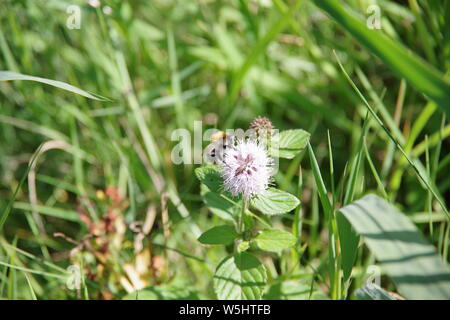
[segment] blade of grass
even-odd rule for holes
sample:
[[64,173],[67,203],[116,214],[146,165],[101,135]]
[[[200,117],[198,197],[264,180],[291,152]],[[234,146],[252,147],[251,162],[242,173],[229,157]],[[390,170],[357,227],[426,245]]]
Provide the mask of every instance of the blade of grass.
[[[348,220],[343,217],[339,212],[337,215],[337,221],[339,229],[340,246],[342,257],[342,268],[344,277],[344,281],[348,281],[350,279],[351,273],[356,257],[359,240],[359,236],[354,230]],[[369,121],[369,115],[367,111],[356,149],[356,153],[351,163],[343,204],[346,205],[354,199],[356,191],[356,184],[358,180],[361,164],[362,166],[363,148],[363,144],[366,134]],[[345,296],[348,292],[344,292]]]
[[260,39],[242,64],[233,78],[230,91],[230,103],[231,105],[235,103],[237,98],[244,79],[246,75],[257,60],[265,51],[267,47],[274,38],[282,31],[298,9],[302,3],[302,0],[296,0],[286,13],[285,13],[274,23],[270,26],[267,33]]
[[79,214],[75,211],[52,207],[49,207],[41,205],[36,205],[32,206],[31,204],[24,202],[15,202],[13,208],[27,211],[36,210],[38,213],[58,218],[69,221],[80,222]]
[[30,294],[31,294],[33,300],[37,300],[37,297],[32,286],[31,282],[27,273],[25,272],[23,272],[24,275],[26,279],[28,286],[30,290]]
[[0,232],[1,234],[3,230],[3,226],[7,219],[13,207],[14,202],[17,195],[23,184],[27,178],[30,170],[32,166],[36,160],[39,153],[43,145],[42,143],[38,148],[37,150],[30,161],[28,166],[17,187],[13,195],[8,202],[7,206],[6,207],[2,212],[0,218]]
[[67,91],[81,95],[87,98],[102,101],[108,101],[109,99],[96,95],[87,92],[74,86],[68,84],[60,81],[52,80],[44,78],[27,75],[21,74],[15,72],[9,71],[0,71],[0,81],[26,80],[38,82],[50,85]]
[[169,64],[171,73],[171,86],[175,99],[175,110],[178,127],[181,128],[185,127],[185,110],[184,112],[185,107],[183,101],[181,83],[179,74],[178,69],[178,61],[175,42],[174,35],[171,27],[169,27],[167,32],[169,60]]
[[49,277],[54,278],[64,279],[68,276],[67,275],[51,273],[39,270],[37,270],[21,267],[8,263],[6,263],[2,261],[0,261],[0,265],[1,265],[17,270],[21,271],[35,274]]
[[366,159],[369,164],[370,168],[378,186],[378,188],[382,195],[385,200],[388,200],[388,196],[386,192],[383,184],[380,178],[374,165],[369,152],[368,149],[366,141],[364,141],[364,145],[363,146],[366,157]]
[[34,255],[21,249],[11,245],[12,244],[7,243],[3,238],[1,242],[4,247],[11,249],[19,253],[28,258],[43,264],[53,269],[63,273],[67,271],[64,268],[60,267],[53,263],[42,259],[37,257]]
[[417,165],[411,160],[397,140],[393,136],[381,120],[377,115],[364,96],[360,91],[348,74],[342,64],[335,51],[334,53],[340,68],[346,78],[355,91],[364,103],[373,117],[394,143],[398,149],[407,160],[410,165],[414,170],[419,178],[432,193],[435,198],[439,203],[443,210],[447,215],[450,221],[450,214],[447,209],[445,203],[435,188],[431,183],[429,178],[423,176],[423,173],[419,169]]
[[334,209],[328,197],[328,193],[323,180],[317,161],[310,143],[308,141],[308,151],[311,165],[319,196],[325,215],[329,230],[329,240],[331,244],[328,248],[328,253],[331,289],[331,298],[338,301],[341,297],[341,274],[340,270],[341,262],[341,256],[339,253],[339,232]]
[[450,114],[450,85],[444,78],[443,74],[436,69],[421,58],[408,50],[399,43],[394,41],[380,31],[381,30],[367,28],[366,24],[340,2],[336,0],[314,0],[315,4],[329,15],[371,52],[381,59],[385,64],[419,91],[427,96],[432,100],[448,114]]

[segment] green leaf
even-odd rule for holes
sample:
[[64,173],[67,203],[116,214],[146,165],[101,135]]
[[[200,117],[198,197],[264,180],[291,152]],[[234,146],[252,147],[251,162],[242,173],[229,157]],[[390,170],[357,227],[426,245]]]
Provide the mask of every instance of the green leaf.
[[363,237],[366,244],[389,276],[394,280],[401,295],[409,299],[450,299],[450,269],[441,260],[434,247],[428,243],[412,222],[403,214],[393,206],[380,197],[373,195],[368,195],[340,210],[349,221],[357,232]]
[[217,226],[210,229],[202,234],[198,239],[198,241],[204,244],[219,244],[226,245],[230,244],[239,236],[233,227],[226,225]]
[[351,274],[358,249],[359,241],[359,236],[352,227],[348,220],[344,218],[342,214],[339,211],[336,215],[336,219],[338,227],[339,239],[340,246],[341,250],[342,260],[342,268],[343,272],[344,280],[350,279]]
[[260,300],[266,283],[267,277],[266,269],[255,256],[245,252],[241,252],[230,256],[224,259],[217,268],[214,277],[214,289],[219,300]]
[[288,130],[279,132],[274,135],[271,140],[271,144],[270,155],[276,157],[291,159],[305,149],[309,141],[310,135],[307,131],[300,129],[293,130]]
[[78,94],[91,99],[103,101],[109,100],[105,98],[97,95],[94,95],[76,87],[60,81],[52,80],[44,78],[21,74],[10,71],[0,71],[0,81],[24,80],[33,81],[42,83],[56,87],[74,93]]
[[295,244],[297,240],[295,236],[288,232],[276,229],[264,229],[255,239],[256,243],[261,250],[277,252],[287,248],[291,247]]
[[237,204],[227,199],[223,195],[213,192],[211,192],[206,186],[202,184],[201,187],[201,193],[203,200],[205,204],[211,212],[219,217],[223,220],[233,222],[235,219],[235,214],[239,207]]
[[337,22],[371,52],[379,58],[389,67],[401,77],[406,79],[411,85],[434,101],[450,116],[450,84],[444,78],[443,74],[436,69],[421,58],[403,46],[397,41],[392,40],[381,31],[376,29],[369,29],[364,21],[356,16],[356,15],[339,1],[335,0],[314,0],[314,4],[326,12]]
[[250,202],[253,207],[258,210],[265,214],[270,215],[274,215],[286,213],[296,208],[301,202],[293,195],[289,193],[273,188],[268,188],[264,194],[253,197]]
[[357,289],[355,292],[356,297],[361,300],[396,300],[389,293],[377,285],[375,284],[367,284],[362,287]]
[[220,192],[222,188],[223,180],[220,173],[220,168],[216,165],[206,165],[208,166],[200,167],[195,169],[195,173],[198,179],[204,184],[213,192]]

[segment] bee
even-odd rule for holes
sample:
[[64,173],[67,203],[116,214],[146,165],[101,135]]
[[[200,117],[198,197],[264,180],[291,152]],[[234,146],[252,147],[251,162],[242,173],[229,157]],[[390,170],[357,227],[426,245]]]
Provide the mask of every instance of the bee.
[[216,164],[220,163],[223,159],[224,153],[228,148],[232,148],[234,140],[234,136],[230,135],[223,131],[220,131],[211,136],[211,144],[207,148],[207,155],[208,159],[211,163]]
[[227,137],[230,137],[230,135],[223,131],[219,131],[217,132],[211,136],[211,141],[214,142],[215,142],[221,139],[223,140],[224,139]]

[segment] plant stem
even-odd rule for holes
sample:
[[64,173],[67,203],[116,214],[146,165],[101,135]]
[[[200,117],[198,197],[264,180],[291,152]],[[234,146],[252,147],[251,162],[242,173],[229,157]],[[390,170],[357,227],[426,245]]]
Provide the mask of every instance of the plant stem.
[[330,234],[330,241],[332,238],[333,244],[333,259],[332,263],[334,264],[334,272],[333,276],[334,278],[332,284],[331,292],[331,296],[333,300],[341,300],[341,258],[340,247],[339,234],[335,210],[332,213],[330,224],[331,229]]
[[244,238],[245,227],[244,218],[245,220],[245,215],[247,210],[248,204],[248,197],[244,196],[243,195],[242,203],[241,214],[239,218],[238,232],[242,234]]
[[[298,244],[292,250],[292,260],[294,271],[298,268],[300,264],[299,261],[300,259],[301,241],[300,241],[302,225],[302,210],[300,204],[295,210],[294,219],[292,227],[292,232],[294,236],[298,239]],[[301,196],[303,183],[302,170],[300,165],[299,167],[299,176],[297,190],[297,194],[301,200]]]

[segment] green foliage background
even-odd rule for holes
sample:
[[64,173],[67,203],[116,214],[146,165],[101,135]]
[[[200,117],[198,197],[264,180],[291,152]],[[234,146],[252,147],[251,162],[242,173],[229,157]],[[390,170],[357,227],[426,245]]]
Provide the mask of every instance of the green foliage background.
[[[238,0],[226,1],[200,0],[104,1],[95,9],[85,1],[45,0],[3,0],[0,4],[0,69],[64,82],[108,99],[94,100],[33,81],[0,81],[0,213],[5,220],[0,237],[0,298],[11,299],[122,298],[128,294],[119,279],[128,276],[123,266],[134,259],[133,244],[136,234],[128,228],[102,279],[83,278],[83,291],[64,288],[73,244],[68,238],[80,241],[89,231],[79,214],[82,207],[93,220],[103,217],[107,207],[97,191],[116,186],[128,205],[119,212],[126,225],[143,220],[154,207],[157,213],[153,227],[143,245],[166,262],[162,273],[145,276],[145,285],[153,288],[145,295],[150,298],[216,298],[212,284],[216,265],[231,251],[229,247],[202,246],[196,239],[205,230],[223,223],[226,212],[210,210],[202,201],[200,184],[194,173],[195,165],[173,165],[170,156],[175,143],[170,136],[176,128],[194,129],[194,121],[203,121],[203,128],[246,128],[255,116],[268,116],[279,130],[303,129],[311,133],[309,149],[290,160],[282,159],[275,180],[277,187],[298,196],[302,203],[298,213],[274,217],[273,224],[296,235],[300,245],[279,254],[264,254],[262,259],[269,274],[266,299],[355,298],[354,291],[365,283],[367,267],[380,259],[361,243],[346,220],[337,214],[338,209],[369,193],[375,193],[401,209],[433,246],[445,264],[448,259],[449,220],[446,206],[450,185],[449,125],[446,116],[450,108],[450,84],[445,77],[450,66],[450,2],[446,1],[343,1]],[[36,192],[31,192],[27,174],[28,163],[41,144],[50,141],[64,142],[36,158]],[[381,29],[369,30],[366,24],[368,6],[375,4],[381,9]],[[81,29],[67,28],[67,7],[75,4],[81,6]],[[388,275],[383,274],[381,286],[390,292],[399,289]],[[330,247],[339,233],[342,252],[330,257]],[[23,178],[10,212],[7,207]],[[92,256],[86,254],[84,262],[95,267]],[[67,239],[53,236],[61,232]],[[36,205],[29,196],[36,194]]]

